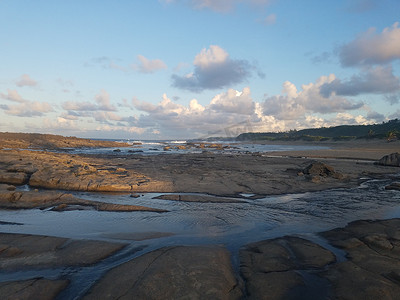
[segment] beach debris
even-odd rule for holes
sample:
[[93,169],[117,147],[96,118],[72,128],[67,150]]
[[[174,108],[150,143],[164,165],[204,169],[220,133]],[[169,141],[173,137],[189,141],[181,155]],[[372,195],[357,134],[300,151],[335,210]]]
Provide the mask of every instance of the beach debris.
[[386,166],[391,166],[400,167],[400,153],[396,152],[388,155],[383,156],[376,164]]

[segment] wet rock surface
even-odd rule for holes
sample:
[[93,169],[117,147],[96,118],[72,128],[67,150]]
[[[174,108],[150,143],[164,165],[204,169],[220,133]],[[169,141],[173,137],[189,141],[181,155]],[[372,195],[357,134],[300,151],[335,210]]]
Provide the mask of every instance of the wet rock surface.
[[82,266],[94,264],[120,250],[126,245],[117,243],[111,243],[99,241],[83,240],[72,240],[64,238],[45,236],[40,236],[21,234],[14,234],[0,233],[0,270],[12,270],[35,269],[52,268],[60,266]]
[[230,254],[226,249],[216,246],[204,247],[189,247],[180,246],[164,248],[151,252],[113,269],[104,276],[83,299],[240,299],[242,295],[231,267]]
[[375,221],[358,221],[351,223],[346,227],[332,230],[322,234],[331,244],[344,250],[347,252],[348,261],[335,265],[322,274],[323,276],[331,281],[336,295],[341,299],[397,299],[400,294],[400,219],[391,219],[393,220]]
[[76,198],[72,194],[50,191],[15,191],[7,185],[2,185],[0,188],[0,209],[29,209],[36,208],[43,209],[50,208],[54,211],[65,211],[76,210],[93,209],[99,211],[106,211],[125,212],[138,211],[167,212],[165,210],[142,206],[134,205],[127,205],[107,203],[87,200]]
[[307,280],[302,276],[300,272],[307,272],[311,273],[316,270],[322,269],[329,264],[335,263],[335,257],[331,252],[316,244],[307,240],[301,238],[288,236],[286,237],[264,241],[248,245],[240,252],[241,268],[241,273],[246,283],[247,295],[249,299],[304,299],[315,297],[320,293],[320,289],[326,288],[326,286],[316,289],[307,285]]
[[192,202],[214,203],[243,203],[246,202],[238,199],[223,197],[219,197],[208,195],[191,195],[183,194],[185,195],[173,194],[165,194],[167,195],[162,195],[152,198],[155,199],[159,199],[175,201]]
[[33,299],[50,300],[55,298],[68,284],[68,280],[51,280],[40,278],[31,280],[8,282],[0,283],[0,291],[1,299],[5,300],[26,299]]
[[[231,261],[231,253],[221,246],[180,246],[160,248],[125,262],[110,270],[89,289],[83,299],[256,299],[396,299],[400,293],[400,219],[378,221],[356,221],[343,228],[334,229],[320,234],[330,244],[319,244],[304,238],[293,236],[287,236],[253,243],[243,247],[240,252],[240,271],[241,279],[235,274]],[[27,270],[76,265],[81,266],[94,264],[121,249],[125,245],[95,241],[81,241],[62,238],[16,234],[0,234],[0,271]],[[0,293],[12,299],[41,299],[44,292],[43,299],[54,299],[58,293],[68,285],[68,279],[57,279],[38,278],[20,281],[0,282]],[[346,253],[346,258],[338,259],[332,251]]]
[[332,252],[310,241],[294,237],[286,237],[250,244],[240,251],[241,263],[241,272],[246,284],[248,299],[396,299],[400,294],[400,219],[381,221],[359,221],[351,223],[345,227],[321,233],[333,246],[344,250],[347,254],[347,260],[338,262]]

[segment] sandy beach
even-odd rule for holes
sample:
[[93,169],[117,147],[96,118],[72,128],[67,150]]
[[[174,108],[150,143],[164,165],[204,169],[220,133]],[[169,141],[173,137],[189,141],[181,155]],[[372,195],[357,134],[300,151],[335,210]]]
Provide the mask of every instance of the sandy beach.
[[[144,299],[166,295],[171,299],[179,297],[229,299],[307,299],[322,289],[326,299],[364,299],[366,285],[371,287],[368,291],[369,298],[392,299],[400,289],[400,268],[394,267],[400,265],[400,228],[397,220],[357,223],[341,231],[323,233],[324,242],[296,237],[284,236],[277,240],[267,240],[241,247],[239,256],[226,250],[223,245],[160,245],[152,250],[117,263],[86,285],[87,289],[78,293],[74,288],[74,276],[65,275],[48,275],[50,270],[69,268],[73,266],[95,266],[124,253],[141,253],[136,242],[126,243],[129,233],[125,233],[115,242],[92,242],[22,234],[3,233],[0,242],[0,293],[8,299],[20,298],[67,299],[73,294],[75,298],[118,299],[123,296]],[[69,154],[65,147],[132,147],[128,145],[96,142],[76,139],[61,139],[42,135],[39,143],[30,135],[14,137],[2,135],[0,141],[0,209],[5,210],[29,210],[56,211],[61,214],[69,211],[90,210],[99,212],[150,213],[163,214],[168,219],[168,209],[161,209],[149,200],[146,206],[135,204],[136,198],[148,193],[159,193],[156,201],[172,201],[189,203],[211,203],[215,205],[237,205],[270,196],[322,191],[338,188],[355,188],[368,179],[386,179],[395,188],[400,167],[375,164],[382,157],[400,150],[400,141],[388,142],[381,140],[362,140],[319,144],[328,149],[224,154],[212,150],[199,153],[168,153],[156,155],[124,154]],[[105,195],[96,201],[80,198],[77,192],[125,193],[132,196],[129,204],[104,203]],[[140,240],[154,240],[172,235],[168,233],[142,232]],[[363,283],[361,279],[353,284],[359,286],[355,291],[343,278],[353,278],[358,276],[369,279]],[[37,272],[35,276],[7,277],[11,271]],[[119,275],[130,280],[122,280],[115,286],[111,285]],[[11,226],[9,220],[1,220],[1,226]],[[240,260],[239,266],[231,266],[231,260]],[[84,253],[80,260],[74,260],[76,253]],[[366,266],[368,258],[377,261]],[[188,257],[198,257],[195,262]]]

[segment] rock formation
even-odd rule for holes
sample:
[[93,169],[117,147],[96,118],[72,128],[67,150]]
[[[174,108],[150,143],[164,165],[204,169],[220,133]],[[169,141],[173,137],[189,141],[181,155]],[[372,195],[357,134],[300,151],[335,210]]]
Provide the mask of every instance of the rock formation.
[[400,153],[396,153],[398,152],[387,155],[386,155],[380,159],[377,163],[378,165],[389,166],[400,167]]

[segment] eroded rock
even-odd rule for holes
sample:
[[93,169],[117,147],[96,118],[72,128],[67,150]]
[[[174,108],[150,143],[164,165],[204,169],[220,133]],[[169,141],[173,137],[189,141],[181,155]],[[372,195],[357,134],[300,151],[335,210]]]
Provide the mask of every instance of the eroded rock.
[[5,270],[16,270],[65,266],[81,266],[94,264],[118,251],[124,247],[124,244],[99,241],[93,241],[89,240],[85,241],[70,240],[65,238],[19,234],[0,233],[0,269]]
[[400,153],[396,152],[388,155],[386,155],[380,159],[377,163],[379,165],[387,166],[391,166],[400,167]]
[[293,294],[295,290],[301,290],[304,295],[309,295],[314,292],[307,290],[305,279],[296,271],[301,270],[314,270],[321,269],[335,261],[335,257],[331,252],[320,246],[312,242],[301,238],[291,236],[250,244],[240,251],[241,268],[241,272],[246,282],[247,291],[249,299],[284,299]]
[[1,299],[6,300],[13,300],[17,299],[22,300],[34,299],[49,300],[55,299],[58,294],[69,284],[68,280],[50,280],[42,278],[20,281],[4,282],[0,283],[0,291]]
[[217,246],[189,247],[180,246],[164,248],[143,255],[111,270],[91,289],[84,299],[240,299],[242,295],[232,270],[229,252],[225,249]]

